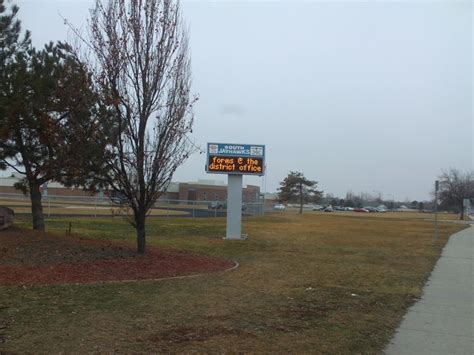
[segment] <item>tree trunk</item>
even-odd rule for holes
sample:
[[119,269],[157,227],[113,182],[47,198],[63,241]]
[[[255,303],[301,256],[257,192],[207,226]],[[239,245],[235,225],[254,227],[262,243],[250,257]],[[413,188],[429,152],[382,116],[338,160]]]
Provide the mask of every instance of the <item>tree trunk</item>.
[[145,254],[146,241],[145,230],[145,214],[143,213],[139,213],[139,214],[135,216],[136,227],[137,237],[137,253],[143,255]]
[[300,208],[299,213],[302,214],[303,206],[303,190],[302,185],[301,183],[299,187],[300,197]]
[[45,231],[42,203],[42,198],[39,184],[33,183],[29,183],[30,194],[31,202],[31,207],[33,219],[33,230]]
[[461,220],[465,219],[464,218],[464,206],[461,206],[460,219]]

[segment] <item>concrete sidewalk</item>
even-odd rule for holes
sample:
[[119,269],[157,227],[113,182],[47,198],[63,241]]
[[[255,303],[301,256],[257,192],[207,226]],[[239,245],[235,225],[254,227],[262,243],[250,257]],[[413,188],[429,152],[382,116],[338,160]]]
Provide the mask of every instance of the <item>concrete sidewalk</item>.
[[405,316],[393,339],[385,351],[386,354],[474,354],[474,296],[473,292],[474,248],[474,225],[452,236],[443,251],[427,283],[424,288],[421,300],[411,307]]

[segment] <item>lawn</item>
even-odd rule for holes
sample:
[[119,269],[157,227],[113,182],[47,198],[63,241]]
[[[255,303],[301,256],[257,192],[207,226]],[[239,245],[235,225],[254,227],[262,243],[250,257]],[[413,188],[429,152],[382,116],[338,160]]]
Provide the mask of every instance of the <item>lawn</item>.
[[[209,274],[196,278],[128,283],[40,286],[0,286],[0,352],[157,352],[186,353],[190,352],[337,353],[380,353],[389,340],[408,307],[420,296],[423,285],[439,255],[440,247],[432,248],[433,225],[432,216],[423,214],[350,214],[308,213],[301,216],[287,213],[274,213],[264,217],[244,219],[243,232],[249,235],[248,241],[224,241],[225,218],[150,218],[148,225],[148,244],[165,250],[174,249],[237,260],[241,267],[231,272]],[[61,238],[73,238],[77,235],[118,243],[134,245],[133,229],[120,218],[62,218],[47,218],[47,230]],[[440,245],[444,244],[448,236],[461,229],[463,225],[442,221],[440,225]],[[73,236],[63,236],[71,223]],[[23,220],[18,223],[26,227],[30,222]]]

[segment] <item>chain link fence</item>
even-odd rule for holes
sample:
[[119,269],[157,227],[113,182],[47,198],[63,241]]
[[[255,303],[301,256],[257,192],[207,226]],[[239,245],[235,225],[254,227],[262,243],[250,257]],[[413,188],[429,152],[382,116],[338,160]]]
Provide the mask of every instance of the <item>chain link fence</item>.
[[[68,196],[48,195],[42,197],[43,212],[45,216],[80,216],[107,217],[130,214],[131,211],[127,207],[123,200],[115,198],[110,199],[106,196]],[[227,204],[226,201],[201,201],[158,199],[149,213],[149,216],[176,217],[189,217],[193,218],[204,217],[226,217]],[[15,214],[31,214],[31,204],[29,195],[6,193],[0,193],[0,205],[11,208],[15,211]],[[263,200],[262,202],[243,203],[242,208],[242,216],[263,216],[265,212]]]

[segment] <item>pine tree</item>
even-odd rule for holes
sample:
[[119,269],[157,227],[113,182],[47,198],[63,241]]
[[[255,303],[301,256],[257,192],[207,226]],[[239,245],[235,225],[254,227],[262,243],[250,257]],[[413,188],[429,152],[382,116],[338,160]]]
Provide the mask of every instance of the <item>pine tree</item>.
[[3,79],[6,74],[5,70],[7,65],[13,61],[15,57],[23,55],[31,47],[30,37],[30,33],[27,31],[22,39],[20,40],[21,29],[20,22],[16,17],[19,10],[18,6],[12,6],[11,10],[8,12],[3,0],[0,0],[0,74]]
[[100,153],[100,144],[94,145],[96,123],[93,118],[97,109],[97,98],[91,89],[91,78],[77,57],[72,54],[68,46],[60,43],[47,45],[41,50],[34,49],[31,45],[28,31],[20,41],[20,22],[15,18],[19,8],[14,6],[8,15],[2,1],[0,0],[0,36],[2,45],[0,52],[1,79],[0,84],[0,168],[4,169],[9,168],[24,176],[23,181],[15,186],[30,194],[34,229],[44,231],[44,222],[40,188],[42,184],[52,180],[70,183],[84,183],[87,177],[85,165],[91,157],[90,153]]
[[285,201],[298,201],[300,205],[299,213],[302,214],[303,204],[308,201],[317,199],[321,196],[322,192],[317,190],[317,182],[306,179],[304,175],[300,172],[291,171],[285,179],[280,183],[279,194],[279,199]]

